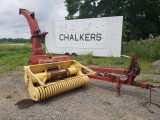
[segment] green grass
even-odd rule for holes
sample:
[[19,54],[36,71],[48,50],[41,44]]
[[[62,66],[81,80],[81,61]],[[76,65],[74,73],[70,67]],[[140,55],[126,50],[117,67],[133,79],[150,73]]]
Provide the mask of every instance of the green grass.
[[[135,42],[137,41],[132,41],[129,43],[124,43],[123,46],[123,54],[126,55],[131,56],[135,53],[137,53],[139,57],[139,59],[138,61],[141,67],[141,73],[147,73],[160,74],[160,71],[158,71],[152,66],[152,62],[156,61],[156,60],[160,59],[160,48],[159,50],[160,44],[160,40],[144,40],[146,41],[141,41]],[[29,58],[32,54],[31,44],[0,44],[0,66],[3,66],[0,68],[0,72],[2,75],[2,73],[16,70],[20,66],[28,65]],[[95,65],[101,67],[111,67],[115,68],[128,69],[129,65],[130,65],[131,59],[122,57],[121,58],[111,57],[106,57],[102,58],[98,57],[94,57],[90,54],[86,55],[82,55],[74,56],[73,59],[74,59],[85,65]],[[114,64],[118,61],[124,62],[123,63],[123,64],[118,65]]]
[[160,81],[158,80],[156,80],[152,78],[144,78],[140,80],[136,80],[137,82],[141,82],[154,83],[160,83]]
[[[96,58],[89,54],[90,55],[84,55],[86,56],[81,55],[73,57],[73,59],[74,59],[85,65],[95,65],[101,67],[119,68],[120,69],[128,69],[131,62],[131,58],[126,58],[122,57],[118,58],[114,57],[98,58]],[[138,62],[140,66],[141,70],[141,73],[146,74],[160,74],[160,70],[157,69],[153,66],[151,61],[147,60],[144,59],[139,56]],[[118,61],[122,61],[124,63],[122,64],[118,64],[120,65],[114,64]]]
[[0,71],[0,75],[1,77],[4,73],[8,73],[19,69],[19,66],[23,66],[28,64],[29,56],[32,54],[31,49],[31,45],[25,45],[9,44],[0,44],[0,64],[1,68]]
[[123,45],[123,53],[129,55],[134,55],[132,54],[137,53],[140,57],[141,58],[144,60],[152,62],[160,59],[160,40],[145,40],[141,41],[132,41]]
[[3,66],[14,66],[12,67],[27,65],[28,59],[29,61],[29,56],[32,54],[31,49],[31,45],[20,45],[4,44],[0,44],[0,65]]
[[[110,67],[114,68],[115,67],[119,68],[123,68],[127,69],[129,66],[131,59],[127,58],[123,58],[122,56],[122,58],[112,57],[108,57],[102,58],[98,57],[94,57],[90,54],[86,55],[83,55],[75,56],[72,58],[80,62],[85,65],[95,65],[101,67]],[[124,64],[117,65],[114,63],[118,61],[122,61],[123,63]]]
[[[155,61],[160,59],[160,40],[145,40],[143,41],[132,41],[128,43],[124,43],[123,46],[123,54],[132,57],[133,54],[137,53],[139,57],[138,62],[140,65],[141,69],[141,73],[145,73],[146,74],[151,73],[156,74],[160,74],[160,70],[158,70],[151,64]],[[79,61],[85,65],[91,65],[89,64],[96,65],[102,67],[110,67],[119,68],[128,69],[129,65],[130,65],[131,59],[122,57],[120,58],[112,57],[98,58],[94,58],[91,54],[87,54],[89,55],[83,56],[80,55],[73,58]],[[117,61],[121,61],[124,63],[120,65],[116,65],[115,62]]]

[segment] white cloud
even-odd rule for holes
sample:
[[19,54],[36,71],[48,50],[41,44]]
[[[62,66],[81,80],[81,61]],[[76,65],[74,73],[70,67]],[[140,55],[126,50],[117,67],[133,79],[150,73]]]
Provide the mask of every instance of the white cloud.
[[65,1],[63,0],[0,0],[0,17],[1,15],[0,22],[0,38],[30,38],[31,34],[30,35],[30,30],[27,22],[23,15],[19,16],[19,8],[23,8],[28,10],[32,12],[35,12],[36,18],[42,31],[44,30],[44,22],[50,20],[64,20],[64,18],[67,14],[67,12],[63,2]]

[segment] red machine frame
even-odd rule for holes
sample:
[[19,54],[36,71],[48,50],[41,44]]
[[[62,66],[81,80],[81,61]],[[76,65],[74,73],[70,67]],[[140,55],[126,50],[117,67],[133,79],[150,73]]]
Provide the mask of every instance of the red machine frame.
[[94,79],[101,80],[109,82],[116,83],[117,92],[118,94],[116,95],[120,96],[120,89],[122,84],[128,85],[135,86],[148,89],[151,90],[151,85],[147,84],[149,83],[143,82],[136,82],[133,80],[137,77],[136,76],[140,74],[140,67],[137,61],[138,60],[138,56],[137,54],[133,55],[132,60],[130,66],[128,70],[121,69],[109,68],[104,68],[88,67],[97,73],[96,75],[89,75],[89,77]]
[[56,62],[61,61],[72,60],[72,57],[70,56],[63,56],[53,57],[49,55],[45,55],[42,50],[41,41],[40,43],[41,38],[44,38],[48,33],[49,32],[45,32],[41,33],[41,30],[40,30],[36,19],[35,16],[34,12],[31,12],[25,9],[19,9],[19,14],[20,14],[24,15],[28,22],[30,29],[30,30],[32,37],[32,56],[30,58],[29,63],[32,64],[38,64],[43,63]]
[[[89,68],[96,72],[96,75],[89,75],[89,78],[98,79],[96,80],[101,80],[109,82],[116,83],[116,84],[118,95],[120,95],[120,89],[122,84],[130,85],[132,86],[136,86],[147,89],[152,90],[150,85],[147,83],[143,82],[136,82],[133,80],[137,77],[136,76],[140,74],[140,69],[139,65],[137,61],[138,60],[138,56],[136,53],[134,56],[133,54],[132,60],[130,66],[128,70],[111,68],[107,68],[89,67]],[[40,40],[41,38],[45,37],[48,32],[45,32],[41,33],[41,31],[39,28],[34,12],[29,12],[28,10],[24,9],[20,9],[18,13],[24,15],[27,20],[29,24],[32,37],[32,55],[30,58],[29,63],[32,64],[48,63],[62,61],[72,60],[72,57],[70,56],[62,56],[54,57],[49,55],[45,55],[42,50],[42,48]],[[87,71],[83,71],[84,73]],[[124,76],[119,76],[122,75]]]

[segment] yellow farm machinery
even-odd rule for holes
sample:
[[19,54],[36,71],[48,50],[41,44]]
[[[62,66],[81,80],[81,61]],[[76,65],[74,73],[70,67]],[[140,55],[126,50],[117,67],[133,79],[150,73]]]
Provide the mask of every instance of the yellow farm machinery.
[[[88,83],[89,82],[89,78],[88,75],[90,74],[94,74],[94,72],[90,69],[73,60],[69,60],[69,61],[56,62],[52,63],[38,64],[39,65],[26,66],[24,67],[25,73],[25,83],[28,89],[28,91],[31,97],[31,99],[36,101],[47,98],[54,95],[62,93],[75,88],[79,87]],[[88,71],[88,74],[84,74],[82,73],[82,69]]]
[[[119,96],[120,94],[120,89],[122,84],[130,85],[145,88],[151,90],[151,86],[147,83],[136,82],[133,80],[137,77],[136,76],[140,74],[140,69],[139,65],[137,61],[138,60],[138,56],[137,55],[133,55],[132,60],[130,66],[128,70],[120,69],[107,68],[87,67],[81,64],[74,60],[73,61],[71,56],[62,56],[54,57],[49,55],[45,55],[42,50],[40,39],[46,36],[47,32],[40,33],[42,32],[39,28],[34,12],[29,12],[28,10],[24,9],[20,9],[18,13],[24,15],[27,20],[29,24],[32,37],[32,56],[31,56],[29,61],[30,65],[26,66],[24,66],[25,76],[25,84],[32,100],[37,101],[56,95],[73,89],[89,83],[89,78],[106,81],[109,82],[116,83],[116,85],[117,91]],[[120,75],[122,76],[123,75],[125,77],[120,77]]]

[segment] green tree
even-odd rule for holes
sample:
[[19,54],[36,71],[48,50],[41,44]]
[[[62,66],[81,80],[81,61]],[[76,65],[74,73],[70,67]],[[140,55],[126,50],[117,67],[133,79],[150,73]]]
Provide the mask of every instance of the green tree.
[[65,0],[65,4],[68,12],[68,14],[65,19],[73,19],[92,18],[100,17],[119,16],[124,16],[123,33],[123,39],[131,40],[132,39],[137,39],[135,40],[141,39],[145,39],[149,37],[149,34],[156,36],[160,35],[160,0]]

